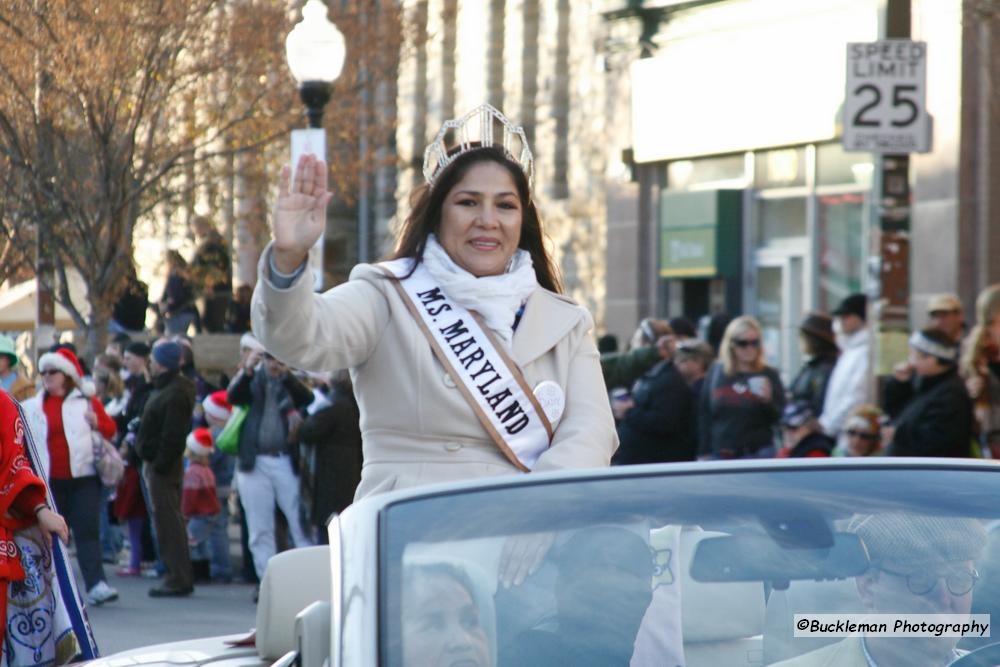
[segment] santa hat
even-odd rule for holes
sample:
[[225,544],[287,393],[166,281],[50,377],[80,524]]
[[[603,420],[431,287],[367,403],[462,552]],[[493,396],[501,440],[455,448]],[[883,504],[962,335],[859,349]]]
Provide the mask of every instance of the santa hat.
[[40,372],[51,370],[62,372],[67,377],[73,380],[84,396],[91,397],[96,393],[95,385],[89,381],[85,381],[83,371],[77,356],[70,350],[66,348],[59,348],[54,351],[43,354],[39,360],[38,368]]
[[250,332],[246,332],[241,336],[240,343],[240,348],[243,349],[245,348],[260,352],[264,352],[264,347],[256,337]]
[[212,417],[217,420],[222,421],[228,420],[232,410],[232,406],[227,399],[227,394],[225,390],[220,390],[206,396],[202,403],[205,415]]
[[213,437],[209,429],[203,427],[196,429],[189,434],[186,440],[187,449],[194,454],[206,456],[210,455],[213,450]]

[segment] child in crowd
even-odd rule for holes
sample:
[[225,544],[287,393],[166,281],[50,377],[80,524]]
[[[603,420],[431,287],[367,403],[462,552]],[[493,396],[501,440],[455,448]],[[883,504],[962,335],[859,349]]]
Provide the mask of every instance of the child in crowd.
[[209,579],[210,541],[211,531],[221,512],[221,507],[217,496],[215,476],[209,466],[209,458],[214,449],[214,440],[210,431],[206,428],[197,428],[188,436],[186,444],[186,455],[189,461],[183,480],[181,506],[182,512],[187,520],[187,531],[192,563],[196,579],[205,580]]
[[[230,548],[228,530],[230,518],[229,504],[235,468],[235,457],[224,453],[215,448],[209,459],[209,465],[216,479],[216,490],[221,509],[220,513],[213,525],[209,540],[210,560],[210,574],[212,582],[225,583],[231,582],[233,576],[230,558]],[[209,394],[202,402],[204,419],[214,439],[218,437],[232,413],[232,405],[228,402],[225,389]]]

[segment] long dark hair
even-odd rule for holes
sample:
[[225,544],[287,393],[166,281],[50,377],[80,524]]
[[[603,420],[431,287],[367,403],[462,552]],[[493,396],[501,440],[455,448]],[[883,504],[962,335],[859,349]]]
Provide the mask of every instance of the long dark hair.
[[506,156],[503,150],[497,147],[481,147],[460,155],[437,175],[433,187],[426,184],[418,186],[410,196],[411,213],[404,222],[396,249],[389,259],[414,258],[418,264],[422,259],[429,234],[439,232],[443,203],[447,195],[472,167],[483,162],[494,162],[504,168],[511,175],[516,187],[522,210],[522,225],[518,247],[529,252],[539,285],[553,292],[562,293],[562,287],[558,272],[545,248],[541,221],[531,196],[527,179],[519,165]]

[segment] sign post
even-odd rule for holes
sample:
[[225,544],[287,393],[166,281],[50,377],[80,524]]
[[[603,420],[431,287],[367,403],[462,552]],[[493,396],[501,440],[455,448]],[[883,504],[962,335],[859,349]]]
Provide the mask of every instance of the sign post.
[[843,122],[844,130],[842,142],[844,150],[876,153],[876,168],[872,194],[877,223],[873,227],[869,281],[870,321],[875,336],[873,369],[878,377],[890,374],[895,364],[905,359],[909,329],[910,269],[910,219],[911,197],[909,174],[910,153],[930,152],[932,122],[926,110],[926,43],[909,40],[909,0],[889,1],[886,31],[892,38],[870,43],[847,44],[847,83]]

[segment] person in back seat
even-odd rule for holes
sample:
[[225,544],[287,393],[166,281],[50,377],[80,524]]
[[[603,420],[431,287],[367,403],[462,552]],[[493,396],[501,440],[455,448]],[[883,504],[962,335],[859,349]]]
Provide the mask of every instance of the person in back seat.
[[[864,608],[853,613],[860,617],[866,613],[883,614],[968,614],[971,608],[972,592],[978,578],[974,565],[981,555],[986,543],[986,534],[982,525],[975,519],[907,514],[884,513],[854,517],[848,529],[860,537],[869,553],[870,569],[855,580]],[[901,637],[856,635],[786,661],[775,663],[771,667],[935,667],[947,665],[966,652],[956,649],[958,637]]]
[[625,667],[629,665],[640,623],[652,598],[650,583],[653,572],[652,552],[646,542],[629,530],[617,527],[597,527],[578,532],[559,548],[555,561],[558,571],[555,587],[557,627],[551,630],[534,629],[522,632],[512,644],[501,649],[499,665],[521,667],[563,665],[578,667]]
[[495,651],[495,631],[493,627],[493,609],[482,608],[487,605],[481,595],[477,595],[477,585],[467,568],[452,562],[410,564],[404,568],[403,575],[401,619],[402,667],[493,667]]

